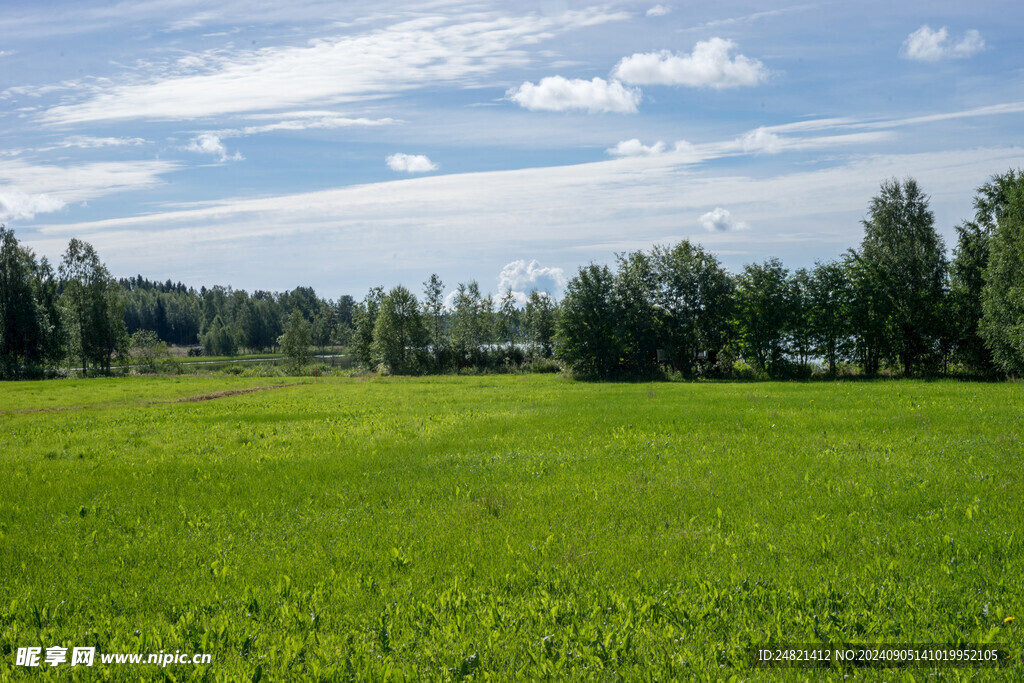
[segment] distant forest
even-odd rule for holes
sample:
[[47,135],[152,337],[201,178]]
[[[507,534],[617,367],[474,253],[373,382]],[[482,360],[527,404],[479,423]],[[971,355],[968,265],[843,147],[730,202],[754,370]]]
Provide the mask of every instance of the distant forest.
[[790,271],[776,258],[748,265],[736,274],[728,273],[713,254],[690,242],[616,255],[615,267],[593,264],[582,267],[570,281],[560,302],[541,292],[531,292],[524,303],[512,292],[482,294],[477,282],[460,283],[446,306],[444,283],[435,275],[425,282],[422,299],[403,286],[372,289],[360,302],[346,295],[335,301],[322,299],[308,286],[277,293],[216,287],[195,289],[173,281],[155,282],[139,276],[114,280],[91,245],[73,238],[57,269],[18,243],[13,231],[0,226],[0,377],[9,378],[110,372],[115,363],[148,353],[156,345],[186,346],[195,355],[222,356],[279,349],[302,364],[310,361],[309,347],[345,348],[367,369],[400,374],[565,369],[582,378],[654,377],[675,374],[690,378],[797,378],[854,374],[994,376],[1024,374],[1024,172],[1010,169],[976,189],[973,218],[956,226],[957,242],[950,258],[935,225],[928,198],[913,178],[886,180],[868,206],[861,245],[841,258]]

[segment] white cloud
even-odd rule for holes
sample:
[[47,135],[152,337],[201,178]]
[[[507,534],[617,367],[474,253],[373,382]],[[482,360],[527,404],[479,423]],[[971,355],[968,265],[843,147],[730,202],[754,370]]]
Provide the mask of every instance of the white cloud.
[[531,260],[528,264],[525,260],[521,259],[506,264],[498,277],[498,288],[495,297],[497,301],[510,288],[520,305],[524,304],[530,292],[536,290],[554,296],[560,293],[565,284],[565,278],[563,269],[556,267],[541,267],[537,260]]
[[691,54],[673,54],[666,50],[648,53],[637,53],[622,59],[613,70],[613,77],[627,83],[641,85],[679,85],[693,87],[709,87],[717,89],[756,85],[766,79],[769,72],[759,60],[740,55],[731,58],[730,54],[736,46],[733,41],[715,37],[709,40],[697,42]]
[[729,211],[720,207],[716,208],[700,216],[699,221],[703,228],[707,231],[712,233],[717,232],[724,232],[736,230],[746,230],[750,228],[746,223],[734,220]]
[[211,133],[202,133],[192,140],[185,150],[203,154],[207,154],[219,157],[219,162],[231,161],[237,161],[245,158],[238,152],[229,156],[227,149],[218,135]]
[[741,137],[739,141],[744,152],[754,152],[777,153],[781,151],[783,147],[783,138],[769,131],[766,128],[762,127],[747,133]]
[[[499,272],[509,255],[531,250],[539,257],[574,263],[610,258],[613,253],[691,237],[719,255],[737,255],[732,263],[761,259],[767,254],[810,261],[855,247],[862,235],[860,219],[883,177],[914,175],[931,197],[937,225],[952,225],[962,218],[975,187],[995,170],[1017,164],[1024,150],[1019,147],[952,149],[922,154],[858,154],[825,166],[807,167],[759,178],[742,167],[699,169],[671,154],[568,166],[418,177],[304,193],[247,199],[228,199],[195,207],[99,221],[36,227],[38,237],[27,242],[38,253],[59,255],[71,235],[87,240],[100,251],[113,272],[175,271],[196,284],[224,281],[247,289],[292,287],[298,271],[306,284],[335,294],[383,283],[420,283],[433,271],[453,281]],[[706,231],[697,220],[703,213],[722,206],[752,225],[751,230]],[[692,216],[691,226],[680,226],[680,217]],[[459,245],[456,257],[451,257],[451,244]],[[265,263],[281,264],[268,273]],[[344,280],[339,280],[339,264],[344,265]]]
[[591,113],[611,112],[620,113],[635,113],[642,95],[639,89],[627,88],[617,81],[609,82],[596,77],[589,81],[581,79],[569,79],[559,76],[542,78],[538,84],[527,82],[506,92],[506,96],[524,108],[531,110],[559,111],[582,110]]
[[37,151],[50,151],[56,149],[76,148],[87,149],[92,149],[106,147],[129,146],[140,146],[147,142],[145,139],[136,137],[104,137],[82,136],[72,136],[55,145],[47,147],[41,148]]
[[216,19],[218,15],[214,12],[208,11],[197,13],[187,18],[177,20],[171,23],[165,30],[165,32],[175,32],[199,28],[207,24],[212,20]]
[[905,58],[920,61],[938,61],[943,59],[968,57],[984,49],[985,43],[978,31],[973,29],[967,31],[961,40],[955,43],[950,40],[947,28],[943,27],[934,32],[926,23],[908,36],[903,45],[902,54]]
[[180,166],[177,162],[157,160],[126,162],[97,162],[66,166],[48,165],[34,165],[20,160],[0,160],[0,192],[30,195],[45,195],[59,200],[68,205],[122,191],[151,188],[162,183],[160,176],[175,170]]
[[671,11],[671,6],[661,5],[663,4],[657,4],[648,9],[645,16],[652,17],[658,17],[668,15]]
[[221,131],[221,137],[230,137],[233,132],[242,135],[247,135],[279,131],[298,131],[310,129],[330,129],[359,126],[374,127],[395,124],[398,120],[391,118],[371,119],[362,117],[352,118],[330,113],[312,113],[320,115],[299,115],[307,112],[298,112],[289,114],[290,118],[286,118],[272,123],[245,127],[236,131]]
[[224,49],[206,51],[189,60],[188,72],[176,61],[147,66],[148,74],[140,76],[127,72],[116,81],[85,89],[83,101],[62,104],[47,110],[42,120],[54,124],[133,119],[185,119],[380,99],[419,87],[447,84],[466,86],[489,82],[492,75],[502,69],[527,66],[531,58],[524,48],[575,29],[627,18],[627,13],[590,9],[550,15],[505,16],[495,12],[474,14],[464,17],[427,16],[349,35],[324,37],[302,46],[272,47],[246,50]]
[[649,146],[642,144],[639,139],[634,138],[629,140],[620,141],[615,147],[606,150],[609,155],[624,157],[649,156],[659,154],[665,151],[666,147],[664,142],[658,141]]
[[0,188],[0,221],[21,220],[32,220],[37,213],[47,213],[60,210],[65,206],[65,202],[45,194],[28,194],[19,191],[7,190]]
[[433,162],[425,155],[412,155],[401,153],[397,153],[386,157],[386,163],[394,171],[413,173],[422,173],[437,170],[439,166]]

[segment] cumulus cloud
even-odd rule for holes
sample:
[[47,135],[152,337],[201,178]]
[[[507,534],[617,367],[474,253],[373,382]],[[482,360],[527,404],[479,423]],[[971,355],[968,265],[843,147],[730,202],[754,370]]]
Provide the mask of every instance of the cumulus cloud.
[[211,133],[203,133],[194,138],[185,149],[196,153],[207,154],[219,157],[220,162],[231,160],[235,161],[244,159],[241,154],[237,152],[233,155],[229,155],[227,149],[218,135]]
[[665,142],[658,141],[649,146],[645,145],[638,139],[634,138],[629,140],[620,141],[615,147],[607,149],[607,153],[613,156],[625,157],[650,156],[662,153],[666,148]]
[[387,165],[394,171],[413,173],[422,173],[437,170],[439,166],[433,162],[425,155],[412,155],[401,153],[397,153],[391,155],[386,158]]
[[672,7],[660,4],[657,4],[646,11],[646,16],[650,17],[654,17],[665,16],[671,12],[671,8]]
[[666,50],[648,53],[637,53],[622,59],[613,70],[613,76],[626,83],[641,85],[679,85],[691,87],[707,87],[718,89],[756,85],[767,78],[769,72],[760,61],[738,54],[732,58],[731,53],[736,46],[733,41],[715,37],[709,40],[697,42],[691,54],[674,54]]
[[747,133],[740,138],[739,142],[744,152],[754,152],[777,153],[781,151],[783,146],[783,138],[761,127]]
[[636,113],[642,94],[639,89],[627,88],[617,81],[607,81],[596,77],[589,81],[581,79],[567,79],[560,76],[544,77],[538,84],[528,82],[507,91],[506,96],[524,108],[531,110],[559,111],[580,110],[590,113],[612,112],[617,113]]
[[699,221],[706,231],[713,233],[740,230],[745,230],[750,227],[745,223],[740,221],[735,221],[729,211],[720,207],[716,208],[700,216]]
[[971,56],[984,48],[986,44],[978,31],[973,29],[967,31],[959,41],[953,42],[950,38],[947,28],[943,27],[936,31],[926,24],[922,26],[908,36],[903,45],[902,54],[905,58],[918,61],[937,61],[950,58],[962,58]]
[[32,220],[37,213],[47,213],[57,211],[63,208],[66,204],[62,200],[43,194],[29,194],[14,190],[0,190],[0,221],[19,220]]
[[498,293],[495,298],[499,299],[507,291],[511,289],[519,304],[524,304],[530,292],[534,290],[553,296],[560,292],[566,283],[563,269],[555,267],[541,267],[537,260],[531,260],[528,264],[525,260],[521,259],[509,263],[504,266],[498,278]]

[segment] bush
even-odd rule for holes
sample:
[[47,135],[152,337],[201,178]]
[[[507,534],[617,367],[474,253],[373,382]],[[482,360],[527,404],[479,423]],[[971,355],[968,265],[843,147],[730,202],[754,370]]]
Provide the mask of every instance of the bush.
[[268,363],[259,363],[253,364],[243,370],[242,376],[249,377],[280,377],[285,375],[284,370],[276,365]]
[[731,374],[732,378],[742,380],[753,380],[760,379],[760,373],[751,365],[742,359],[737,359],[732,363]]
[[537,357],[519,366],[519,371],[527,373],[557,373],[562,371],[562,367],[557,361],[552,358],[547,358]]

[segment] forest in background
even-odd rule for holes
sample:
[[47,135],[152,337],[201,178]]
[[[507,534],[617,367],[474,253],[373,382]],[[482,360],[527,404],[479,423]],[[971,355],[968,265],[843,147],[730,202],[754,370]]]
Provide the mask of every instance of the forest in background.
[[584,378],[656,377],[672,374],[690,378],[800,378],[846,374],[923,376],[950,374],[983,377],[1024,374],[1024,173],[1014,170],[995,176],[976,190],[974,217],[956,226],[957,244],[949,258],[924,192],[913,178],[886,180],[869,203],[861,245],[841,258],[790,271],[777,258],[751,264],[730,274],[711,253],[690,241],[617,255],[614,269],[593,263],[581,268],[569,282],[561,302],[534,290],[522,306],[510,290],[495,296],[482,293],[477,282],[460,283],[446,305],[445,285],[436,274],[425,283],[422,299],[404,286],[374,288],[359,302],[347,295],[328,301],[306,286],[279,293],[216,287],[195,289],[173,281],[153,282],[140,276],[114,279],[90,244],[72,238],[57,268],[18,243],[12,230],[0,227],[0,376],[8,378],[107,373],[117,364],[165,353],[166,344],[189,347],[191,353],[217,357],[277,349],[291,359],[296,372],[311,361],[311,348],[345,347],[367,369],[396,374],[565,369]]

